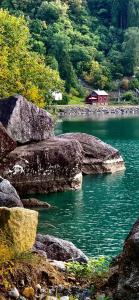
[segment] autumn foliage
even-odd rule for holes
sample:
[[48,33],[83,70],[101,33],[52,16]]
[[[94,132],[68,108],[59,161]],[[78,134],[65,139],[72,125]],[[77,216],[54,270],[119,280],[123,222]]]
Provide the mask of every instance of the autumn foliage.
[[8,11],[0,9],[0,14],[0,97],[6,97],[10,95],[17,94],[22,94],[37,105],[41,107],[45,106],[46,99],[50,98],[53,91],[58,90],[63,91],[63,81],[61,80],[57,71],[53,70],[45,64],[45,60],[43,56],[35,52],[31,51],[29,44],[30,35],[29,30],[27,24],[23,16],[18,17],[10,15]]

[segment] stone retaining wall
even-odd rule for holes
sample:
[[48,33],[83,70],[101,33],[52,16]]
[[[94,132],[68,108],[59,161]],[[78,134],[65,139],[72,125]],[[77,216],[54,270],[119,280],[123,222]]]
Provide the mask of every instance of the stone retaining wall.
[[126,116],[139,115],[139,106],[117,106],[113,107],[109,106],[101,106],[103,107],[97,106],[93,106],[88,105],[84,106],[57,106],[56,108],[58,111],[58,116],[61,117],[79,116],[83,116],[87,117],[88,116],[92,116],[97,118],[101,117],[122,116]]

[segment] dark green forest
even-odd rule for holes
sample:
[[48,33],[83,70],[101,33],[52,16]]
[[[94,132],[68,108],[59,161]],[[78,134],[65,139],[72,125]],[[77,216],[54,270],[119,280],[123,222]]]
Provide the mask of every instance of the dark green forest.
[[51,0],[47,1],[41,0],[0,0],[0,8],[9,10],[10,14],[17,17],[24,16],[30,32],[29,43],[28,47],[31,51],[36,52],[45,57],[45,64],[53,70],[58,72],[62,80],[64,80],[64,86],[66,93],[70,93],[83,95],[82,81],[95,88],[114,89],[116,84],[117,80],[121,80],[126,77],[131,78],[130,83],[125,80],[122,84],[126,87],[129,83],[133,88],[139,88],[139,0]]

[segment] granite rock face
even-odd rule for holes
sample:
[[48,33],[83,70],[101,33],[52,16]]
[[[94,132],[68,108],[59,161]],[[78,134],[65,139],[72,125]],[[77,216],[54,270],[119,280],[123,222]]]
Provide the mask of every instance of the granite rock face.
[[40,141],[48,138],[52,136],[53,136],[53,123],[52,118],[50,114],[44,110],[39,108],[30,102],[27,101],[23,96],[19,95],[20,96],[10,97],[6,99],[1,99],[0,102],[0,121],[7,130],[7,131],[11,138],[20,143],[23,144],[34,141]]
[[34,246],[34,250],[38,251],[42,251],[45,253],[46,253],[48,259],[60,261],[66,261],[70,260],[86,263],[88,262],[88,259],[86,255],[72,243],[68,241],[61,239],[48,235],[44,235],[38,234],[36,238],[36,241]]
[[9,136],[6,130],[0,122],[0,161],[3,158],[10,152],[16,148],[16,144],[14,140]]
[[81,171],[82,167],[82,149],[79,142],[74,140],[67,140],[59,138],[51,138],[51,139],[37,143],[27,145],[18,147],[8,155],[4,163],[0,164],[1,173],[3,177],[9,180],[14,186],[20,195],[26,194],[39,193],[44,193],[60,191],[71,189],[75,190],[80,188],[82,183],[82,175]]
[[118,270],[119,276],[117,290],[116,288],[116,293],[114,299],[121,300],[138,300],[139,298],[139,220],[138,220],[133,227],[125,241],[124,247],[118,263]]
[[1,176],[0,179],[0,207],[23,207],[23,205],[18,194],[17,193],[15,189],[10,183],[9,181],[4,179]]
[[37,227],[38,221],[38,214],[36,211],[24,209],[25,208],[7,208],[4,207],[0,208],[0,221],[1,219],[0,225],[1,245],[3,240],[7,245],[12,250],[16,249],[16,253],[22,253],[31,250],[35,241]]
[[82,147],[83,151],[83,161],[82,172],[85,174],[90,174],[109,173],[113,173],[117,171],[124,170],[125,168],[124,162],[123,159],[119,153],[118,150],[107,144],[95,137],[84,133],[67,133],[59,136],[59,137],[64,138],[70,140],[70,139],[74,139],[80,143]]

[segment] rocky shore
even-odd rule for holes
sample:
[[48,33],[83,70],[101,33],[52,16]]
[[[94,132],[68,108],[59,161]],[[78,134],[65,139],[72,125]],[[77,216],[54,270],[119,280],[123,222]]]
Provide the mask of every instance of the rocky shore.
[[138,105],[134,106],[129,106],[127,105],[123,106],[119,105],[113,106],[108,106],[86,105],[78,106],[74,105],[70,106],[71,105],[61,106],[57,106],[59,105],[55,106],[55,107],[58,113],[58,116],[62,118],[79,117],[92,117],[95,119],[112,117],[135,116],[133,115],[138,116],[139,114],[139,107]]
[[[50,207],[49,204],[41,202],[34,198],[24,199],[24,194],[39,193],[46,193],[60,191],[81,189],[82,183],[82,175],[91,174],[111,173],[125,169],[124,161],[118,150],[105,143],[93,136],[81,133],[70,133],[58,136],[54,136],[54,124],[52,116],[44,110],[38,108],[34,105],[30,103],[22,96],[8,98],[0,101],[0,218],[0,300],[10,299],[27,300],[92,300],[105,299],[105,295],[109,297],[119,297],[122,293],[124,270],[122,267],[124,260],[120,262],[115,269],[100,272],[100,263],[94,262],[91,270],[89,259],[83,252],[70,242],[53,236],[37,234],[38,212],[26,208],[36,208],[40,207],[46,209]],[[76,263],[74,272],[68,270],[68,262]],[[112,278],[116,278],[112,289],[110,282]],[[121,277],[116,275],[118,267],[121,272]],[[118,288],[120,283],[121,290]],[[112,299],[121,299],[119,298],[109,298]],[[125,257],[123,253],[121,257]]]
[[137,221],[128,235],[125,241],[122,253],[116,258],[115,258],[107,269],[102,264],[103,258],[98,261],[94,259],[92,264],[83,252],[77,248],[71,242],[47,235],[37,234],[38,214],[37,212],[20,207],[9,208],[3,207],[0,210],[0,300],[10,299],[27,300],[89,300],[139,300],[139,265],[138,261],[139,235],[139,219]]

